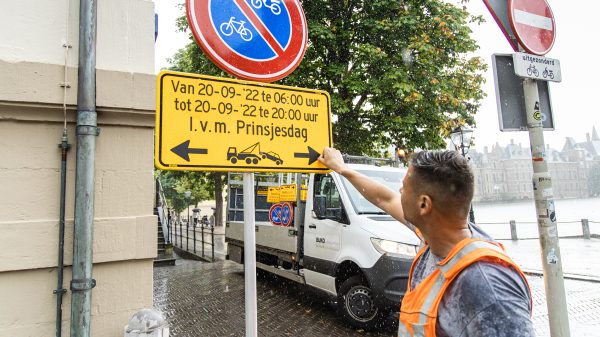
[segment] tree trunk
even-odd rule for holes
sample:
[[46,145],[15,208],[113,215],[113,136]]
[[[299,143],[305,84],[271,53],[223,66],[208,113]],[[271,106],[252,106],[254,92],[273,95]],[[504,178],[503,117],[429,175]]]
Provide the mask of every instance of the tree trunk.
[[222,174],[219,172],[214,172],[213,175],[215,190],[216,211],[215,212],[215,226],[223,226],[223,192],[222,194],[223,187]]

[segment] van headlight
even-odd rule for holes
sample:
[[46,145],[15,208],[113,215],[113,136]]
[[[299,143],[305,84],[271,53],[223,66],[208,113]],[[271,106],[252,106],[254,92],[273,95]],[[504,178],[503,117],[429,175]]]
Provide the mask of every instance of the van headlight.
[[377,238],[371,238],[371,241],[375,249],[382,254],[389,254],[400,255],[409,257],[414,258],[416,255],[418,250],[418,246],[401,243]]

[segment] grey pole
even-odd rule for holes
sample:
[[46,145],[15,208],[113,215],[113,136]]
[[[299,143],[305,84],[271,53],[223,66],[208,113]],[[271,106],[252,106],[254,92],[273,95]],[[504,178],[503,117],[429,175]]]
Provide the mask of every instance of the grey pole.
[[64,268],[64,244],[65,216],[67,167],[67,154],[71,146],[68,142],[67,130],[66,127],[63,131],[62,143],[58,145],[61,150],[61,179],[60,188],[59,233],[58,261],[57,266],[57,287],[54,293],[57,294],[56,315],[56,324],[55,328],[56,332],[56,337],[62,337],[62,306],[63,296],[67,291],[63,288]]
[[510,224],[511,240],[518,240],[516,224],[516,221],[514,220],[510,220]]
[[71,336],[84,337],[90,337],[91,317],[91,300],[92,290],[95,286],[95,281],[92,277],[92,256],[94,205],[94,174],[96,138],[98,135],[96,105],[96,0],[80,0],[79,58],[78,79],[77,145],[76,164],[75,199],[72,276],[71,285],[72,294],[71,303]]
[[302,188],[302,173],[297,173],[296,175],[297,197],[296,195],[297,204],[296,209],[294,215],[294,226],[297,232],[298,238],[298,242],[296,254],[296,263],[299,265],[301,257],[301,253],[304,241],[304,232],[302,227],[304,226],[305,208],[306,202],[301,200]]
[[244,225],[244,254],[245,276],[245,337],[257,337],[257,302],[256,279],[256,257],[255,234],[255,208],[254,185],[254,173],[243,173],[243,180]]
[[583,238],[589,240],[591,236],[589,227],[589,223],[588,219],[581,219],[582,225]]
[[563,276],[562,263],[559,245],[553,196],[552,181],[547,166],[541,114],[539,100],[538,88],[536,80],[526,78],[523,82],[525,101],[525,109],[527,117],[527,123],[532,152],[534,198],[538,221],[538,228],[540,240],[548,311],[551,337],[566,337],[570,336],[567,307]]

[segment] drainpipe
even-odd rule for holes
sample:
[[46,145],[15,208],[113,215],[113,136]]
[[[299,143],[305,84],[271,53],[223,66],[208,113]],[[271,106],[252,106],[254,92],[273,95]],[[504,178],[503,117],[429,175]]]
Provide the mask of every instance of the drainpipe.
[[92,277],[92,255],[94,208],[94,172],[96,138],[100,132],[97,126],[96,95],[96,0],[80,0],[79,58],[78,77],[77,128],[76,180],[73,246],[73,256],[71,290],[71,336],[84,337],[90,337],[91,315],[91,291],[95,286],[95,281]]

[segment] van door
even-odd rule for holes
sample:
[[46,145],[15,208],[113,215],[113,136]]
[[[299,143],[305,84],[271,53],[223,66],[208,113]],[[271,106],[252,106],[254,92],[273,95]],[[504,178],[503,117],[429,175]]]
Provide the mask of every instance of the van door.
[[[314,178],[313,191],[312,196],[312,200],[307,201],[307,209],[310,212],[305,216],[304,239],[304,264],[305,270],[304,274],[307,283],[311,285],[334,294],[336,293],[335,286],[335,274],[337,263],[341,248],[341,240],[344,224],[338,221],[342,216],[343,208],[340,194],[338,189],[332,176],[328,175],[316,174]],[[316,197],[325,198],[324,218],[319,219],[313,211]]]

